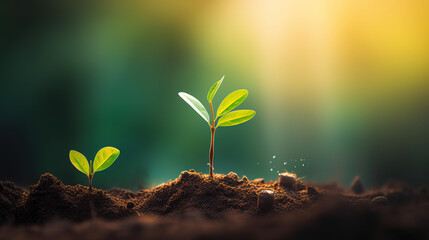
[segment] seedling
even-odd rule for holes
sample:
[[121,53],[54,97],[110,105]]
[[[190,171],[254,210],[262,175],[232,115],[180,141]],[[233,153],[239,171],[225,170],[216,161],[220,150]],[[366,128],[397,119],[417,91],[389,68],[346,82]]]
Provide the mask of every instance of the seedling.
[[92,190],[92,180],[94,173],[102,171],[106,169],[112,165],[119,155],[120,151],[113,147],[105,147],[100,149],[96,155],[94,161],[91,160],[88,165],[88,161],[84,155],[74,150],[70,150],[69,156],[71,163],[80,171],[88,176],[89,182],[89,189]]
[[244,89],[237,90],[231,93],[222,101],[217,110],[216,117],[214,114],[213,108],[212,101],[216,93],[223,81],[224,77],[223,77],[211,87],[207,95],[207,99],[210,105],[211,113],[212,118],[210,119],[208,112],[199,100],[189,94],[182,92],[178,92],[179,96],[195,110],[208,124],[210,128],[211,132],[211,140],[209,154],[209,158],[210,178],[213,178],[213,169],[214,147],[214,140],[215,132],[218,127],[234,126],[245,122],[251,119],[257,113],[252,110],[243,110],[231,111],[236,107],[242,103],[246,98],[248,94],[248,91]]

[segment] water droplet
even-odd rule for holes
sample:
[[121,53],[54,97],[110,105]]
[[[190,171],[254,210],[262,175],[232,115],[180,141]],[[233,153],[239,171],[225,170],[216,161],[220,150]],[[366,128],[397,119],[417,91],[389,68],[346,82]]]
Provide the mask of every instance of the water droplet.
[[275,157],[277,156],[273,155],[273,159],[277,158]]
[[304,167],[304,164],[301,165]]
[[272,162],[273,161],[270,161],[270,165]]
[[270,171],[273,171],[273,168],[271,168]]
[[288,162],[284,162],[284,165],[288,164],[286,163]]
[[296,166],[293,167],[296,168]]

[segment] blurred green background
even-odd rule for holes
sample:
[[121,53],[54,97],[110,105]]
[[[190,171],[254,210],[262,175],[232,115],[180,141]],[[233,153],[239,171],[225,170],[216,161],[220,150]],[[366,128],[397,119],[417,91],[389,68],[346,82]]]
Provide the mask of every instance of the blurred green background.
[[70,149],[79,150],[91,160],[103,146],[114,146],[122,151],[115,165],[95,175],[94,186],[103,188],[120,187],[134,189],[153,186],[177,177],[182,170],[192,169],[207,173],[210,132],[206,124],[176,93],[184,91],[200,99],[207,107],[206,94],[211,85],[225,74],[225,79],[214,100],[215,107],[232,90],[247,88],[251,94],[239,108],[257,110],[255,118],[239,126],[219,129],[216,134],[214,168],[217,173],[233,172],[253,178],[276,179],[277,171],[292,171],[309,181],[322,182],[332,179],[348,186],[355,175],[360,175],[366,186],[377,186],[389,180],[398,180],[417,186],[428,184],[429,152],[429,2],[420,0],[378,1],[185,1],[95,1],[91,0],[63,1],[45,0],[37,1],[7,0],[1,2],[0,74],[1,84],[0,118],[1,156],[0,178],[14,181],[22,185],[35,183],[41,173],[50,172],[67,184],[87,184],[87,179],[71,165],[67,156]]

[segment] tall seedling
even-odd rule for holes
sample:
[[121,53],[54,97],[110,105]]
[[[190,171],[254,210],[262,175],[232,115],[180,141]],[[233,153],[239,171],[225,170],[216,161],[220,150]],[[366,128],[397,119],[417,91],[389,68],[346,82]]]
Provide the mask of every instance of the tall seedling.
[[244,89],[237,90],[229,94],[221,103],[218,108],[215,117],[213,109],[212,101],[216,93],[223,81],[224,77],[223,77],[211,87],[207,95],[207,99],[210,105],[211,115],[211,120],[206,109],[201,102],[191,95],[184,92],[178,92],[179,96],[195,110],[208,124],[210,128],[211,134],[211,140],[209,154],[209,167],[210,177],[213,178],[213,173],[214,143],[215,132],[218,127],[234,126],[245,122],[253,118],[256,112],[252,110],[243,110],[231,111],[236,107],[242,103],[246,98],[248,94],[248,91]]

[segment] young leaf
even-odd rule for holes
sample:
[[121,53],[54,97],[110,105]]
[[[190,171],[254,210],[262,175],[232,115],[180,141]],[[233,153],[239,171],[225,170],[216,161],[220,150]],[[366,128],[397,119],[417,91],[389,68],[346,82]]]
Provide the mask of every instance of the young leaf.
[[78,170],[87,175],[89,175],[89,165],[87,160],[85,156],[82,154],[74,150],[71,150],[69,154],[69,157],[71,162]]
[[209,115],[207,111],[203,105],[202,106],[201,102],[194,97],[189,94],[182,92],[178,92],[179,96],[195,110],[203,119],[209,123]]
[[120,151],[117,149],[113,147],[105,147],[98,151],[98,152],[95,157],[93,164],[93,173],[105,170],[106,169],[111,165],[112,165],[119,155]]
[[221,116],[227,113],[232,110],[244,101],[248,94],[248,91],[244,89],[242,89],[233,92],[226,97],[225,98],[222,102],[218,108],[216,118]]
[[211,87],[208,93],[207,98],[208,102],[211,103],[218,89],[222,83],[224,78],[224,75],[222,78]]
[[256,113],[255,111],[251,110],[236,110],[238,111],[233,111],[225,115],[219,119],[217,127],[218,126],[232,126],[240,124],[245,122],[253,118]]

